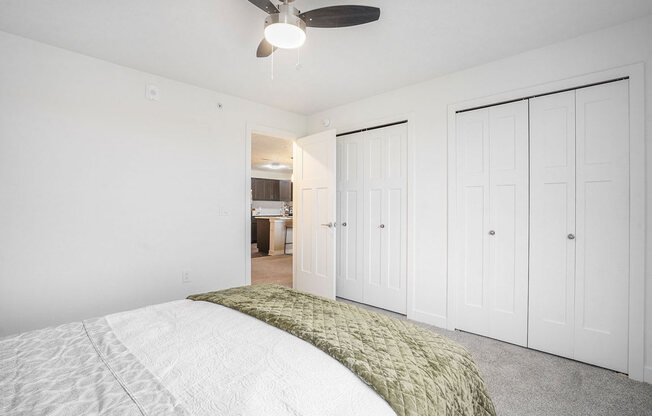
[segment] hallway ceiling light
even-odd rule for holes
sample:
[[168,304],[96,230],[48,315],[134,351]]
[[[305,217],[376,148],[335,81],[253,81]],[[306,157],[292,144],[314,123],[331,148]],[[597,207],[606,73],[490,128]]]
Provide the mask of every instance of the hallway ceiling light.
[[283,169],[290,170],[293,168],[292,167],[281,164],[277,162],[275,162],[262,166],[263,168],[277,170],[281,170]]

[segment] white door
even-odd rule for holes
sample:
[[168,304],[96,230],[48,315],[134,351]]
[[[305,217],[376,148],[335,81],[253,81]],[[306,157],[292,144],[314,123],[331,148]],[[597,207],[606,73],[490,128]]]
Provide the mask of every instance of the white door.
[[364,144],[364,238],[365,244],[363,257],[364,269],[363,303],[375,306],[402,314],[406,314],[407,250],[407,124],[399,125],[368,131]]
[[629,180],[628,81],[621,81],[538,98],[531,99],[531,201],[529,346],[538,349],[626,373],[628,366],[629,257]]
[[575,270],[575,161],[575,90],[531,99],[530,104],[530,239],[529,326],[528,347],[572,358],[574,346]]
[[457,117],[458,194],[454,250],[455,264],[453,269],[457,276],[457,328],[521,345],[527,344],[528,240],[528,109],[527,100],[512,103],[461,113]]
[[347,135],[337,139],[337,267],[336,276],[337,296],[359,302],[363,302],[363,263],[362,259],[363,247],[363,200],[363,157],[365,132]]
[[296,289],[333,299],[335,298],[335,271],[336,253],[335,249],[336,181],[336,143],[335,130],[330,130],[296,140],[294,147],[294,200],[293,204],[294,214],[294,253],[293,257],[294,285]]
[[527,345],[528,283],[528,230],[529,211],[528,168],[529,150],[528,104],[525,100],[489,108],[489,233],[489,286],[490,336],[502,340],[524,346]]
[[457,228],[452,230],[455,250],[451,272],[456,276],[457,288],[457,323],[456,327],[467,331],[486,336],[490,336],[490,327],[488,303],[488,293],[489,241],[487,234],[489,229],[489,154],[487,150],[489,146],[489,109],[481,109],[457,114],[456,120],[457,138]]
[[627,373],[628,365],[629,252],[629,119],[628,80],[611,83],[577,90],[576,94],[577,156],[577,214],[576,235],[575,336],[575,359]]

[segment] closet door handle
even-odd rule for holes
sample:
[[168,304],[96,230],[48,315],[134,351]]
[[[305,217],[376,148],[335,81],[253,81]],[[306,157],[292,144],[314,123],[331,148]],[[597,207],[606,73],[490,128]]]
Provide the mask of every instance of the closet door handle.
[[573,240],[575,239],[575,235],[571,233],[570,234],[569,233],[567,237],[569,240]]
[[342,227],[346,227],[347,226],[347,222],[343,222],[342,225]]
[[321,226],[327,227],[329,228],[333,228],[334,226],[335,225],[331,222],[325,224],[321,224]]
[[384,224],[380,224],[379,227],[380,228],[382,229],[386,227],[385,226]]
[[495,231],[494,230],[490,230],[488,234],[492,236],[495,235]]

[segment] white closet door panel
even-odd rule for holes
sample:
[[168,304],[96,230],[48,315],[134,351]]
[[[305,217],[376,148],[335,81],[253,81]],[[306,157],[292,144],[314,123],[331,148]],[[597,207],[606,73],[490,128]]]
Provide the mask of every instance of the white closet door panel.
[[387,260],[383,272],[383,279],[386,283],[387,289],[395,291],[399,297],[401,293],[405,288],[404,282],[403,261],[405,253],[405,225],[402,219],[405,215],[403,203],[405,199],[404,190],[400,188],[387,190],[387,207],[385,237],[384,241],[387,245],[386,250]]
[[575,232],[575,90],[536,98],[530,100],[530,227],[529,324],[528,347],[571,358],[573,357],[574,319],[575,241],[567,237]]
[[489,284],[486,288],[489,300],[488,306],[490,314],[490,337],[525,346],[527,344],[528,284],[528,171],[528,101],[520,101],[489,108],[489,190],[490,196],[488,237],[489,241]]
[[371,137],[366,133],[364,144],[364,160],[363,164],[364,172],[364,205],[365,209],[364,222],[364,239],[366,247],[364,249],[364,266],[363,301],[370,304],[374,304],[371,292],[378,293],[381,287],[381,274],[383,259],[383,237],[380,226],[383,220],[384,184],[382,180],[383,154],[383,137],[378,135]]
[[362,302],[363,280],[362,250],[363,238],[363,223],[361,219],[363,215],[363,145],[364,133],[358,133],[338,138],[338,157],[337,226],[337,259],[336,290],[337,296],[355,301]]
[[362,192],[355,190],[348,190],[344,191],[338,191],[338,218],[346,219],[338,221],[339,226],[338,233],[337,281],[337,296],[358,301],[362,301],[362,277],[359,271],[358,244],[361,240],[361,236],[355,226],[358,222],[358,208],[360,203],[359,198]]
[[384,166],[386,205],[384,206],[383,225],[384,238],[387,243],[386,260],[384,265],[386,276],[383,297],[386,301],[382,303],[386,309],[405,314],[407,310],[407,172],[407,149],[407,124],[402,124],[384,129],[386,162]]
[[406,313],[407,247],[407,125],[403,124],[395,126],[369,131],[365,140],[364,163],[364,192],[365,198],[364,235],[367,246],[364,250],[364,275],[363,298],[365,303],[401,313]]
[[338,154],[337,167],[338,171],[337,175],[338,187],[349,187],[356,188],[359,184],[361,178],[360,165],[358,158],[362,152],[360,138],[360,133],[346,136],[337,139],[337,148]]
[[628,80],[578,90],[576,95],[577,127],[577,249],[575,328],[575,359],[626,373],[628,366],[629,232],[629,129]]
[[513,315],[515,311],[516,279],[516,253],[517,249],[515,236],[517,231],[516,216],[517,195],[518,191],[514,185],[500,185],[492,188],[492,210],[494,214],[492,225],[500,231],[499,235],[492,239],[491,249],[493,253],[490,257],[493,261],[492,268],[494,279],[493,305],[494,310]]
[[462,237],[460,244],[462,258],[458,289],[458,328],[485,336],[490,336],[490,325],[488,307],[488,292],[486,288],[489,283],[487,274],[489,259],[489,241],[486,237],[488,221],[488,193],[485,186],[470,185],[461,190],[459,205],[461,210],[460,222],[461,228],[458,235]]
[[464,189],[463,212],[463,220],[465,224],[464,233],[465,244],[464,249],[465,253],[463,291],[464,301],[463,305],[478,308],[485,308],[486,304],[484,295],[485,291],[485,276],[488,240],[485,237],[486,225],[485,218],[485,193],[483,187],[477,186],[469,186]]
[[363,293],[365,302],[370,302],[369,296],[374,288],[377,289],[381,287],[381,274],[383,259],[383,234],[380,226],[382,219],[383,189],[367,189],[365,192],[365,208],[366,212],[365,221],[365,239],[367,246],[365,253],[365,276]]
[[490,335],[490,318],[487,298],[489,251],[488,227],[489,223],[489,151],[489,109],[482,109],[458,114],[456,119],[457,137],[457,165],[458,169],[457,210],[457,226],[454,234],[456,251],[453,272],[457,277],[457,299],[456,303],[458,328],[486,336]]

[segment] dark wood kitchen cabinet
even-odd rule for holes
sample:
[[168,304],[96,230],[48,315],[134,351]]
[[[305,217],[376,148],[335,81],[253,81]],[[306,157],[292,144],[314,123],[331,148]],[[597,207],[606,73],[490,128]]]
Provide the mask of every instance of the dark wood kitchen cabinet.
[[251,178],[251,184],[252,200],[260,200],[261,196],[263,195],[262,184],[258,178]]
[[279,192],[280,194],[279,188],[278,181],[270,179],[256,178],[251,178],[252,192],[252,200],[265,201],[271,201],[278,200]]
[[278,180],[274,180],[266,179],[264,185],[264,192],[265,200],[272,201],[280,201],[280,185]]
[[256,217],[252,216],[251,219],[251,243],[257,243],[257,221]]
[[292,201],[292,182],[288,180],[282,180],[279,182],[280,196],[280,201],[288,202]]
[[267,219],[257,219],[257,247],[259,252],[264,253],[269,253],[270,237],[270,221]]
[[291,181],[259,178],[251,178],[252,200],[257,201],[285,201],[287,202],[292,200],[292,186]]
[[252,190],[252,200],[265,201],[278,201],[280,196],[280,190],[278,180],[258,178],[251,178]]

